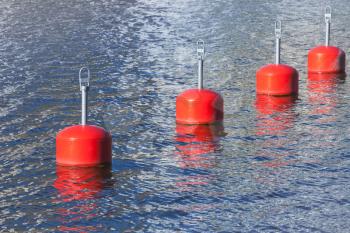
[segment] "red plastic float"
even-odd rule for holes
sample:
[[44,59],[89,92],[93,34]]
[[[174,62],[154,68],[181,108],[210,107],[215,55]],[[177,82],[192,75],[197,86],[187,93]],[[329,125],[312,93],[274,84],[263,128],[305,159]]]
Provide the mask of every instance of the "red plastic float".
[[112,160],[111,151],[111,147],[112,141],[110,133],[100,127],[92,125],[86,125],[87,111],[87,94],[89,87],[90,74],[89,69],[87,78],[81,78],[81,73],[84,68],[82,68],[79,73],[80,87],[82,94],[82,121],[81,125],[70,126],[64,129],[57,134],[56,141],[56,163],[65,166],[87,166],[85,167],[97,166],[107,164],[111,164]]
[[198,67],[198,73],[199,78],[198,89],[191,89],[184,92],[177,96],[176,101],[176,123],[183,124],[210,124],[223,121],[223,100],[221,96],[217,93],[211,90],[207,89],[203,89],[203,69],[204,47],[204,41],[197,41]]
[[329,45],[330,41],[330,35],[331,13],[331,8],[327,6],[325,15],[326,29],[326,41],[325,46],[320,46],[316,47],[309,51],[308,56],[308,73],[345,73],[345,66],[346,56],[344,51],[339,48]]
[[280,64],[280,52],[281,30],[281,22],[277,21],[275,24],[276,48],[276,64],[271,64],[261,67],[256,73],[256,92],[259,96],[259,94],[266,95],[279,96],[298,95],[298,74],[297,70],[290,66],[282,64]]

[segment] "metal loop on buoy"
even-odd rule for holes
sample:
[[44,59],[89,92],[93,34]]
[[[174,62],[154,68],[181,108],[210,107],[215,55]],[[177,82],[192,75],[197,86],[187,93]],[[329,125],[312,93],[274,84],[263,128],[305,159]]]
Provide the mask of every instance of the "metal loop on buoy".
[[[89,88],[87,87],[89,87],[90,77],[90,72],[89,68],[85,67],[82,67],[79,71],[79,81],[81,91],[83,87]],[[82,77],[82,72],[85,68],[87,71],[87,77],[83,78]]]
[[280,39],[282,34],[282,24],[280,20],[276,20],[278,21],[275,21],[275,37]]
[[205,53],[205,45],[203,40],[198,40],[197,43],[197,53],[198,59],[204,59]]

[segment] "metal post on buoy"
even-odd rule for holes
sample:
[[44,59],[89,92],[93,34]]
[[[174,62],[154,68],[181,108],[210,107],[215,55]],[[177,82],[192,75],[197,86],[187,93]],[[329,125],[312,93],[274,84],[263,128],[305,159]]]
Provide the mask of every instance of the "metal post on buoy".
[[204,42],[203,40],[198,40],[197,43],[197,48],[198,66],[198,89],[203,89],[203,67],[205,51]]
[[280,96],[298,96],[298,79],[299,75],[297,70],[294,68],[285,64],[280,64],[280,48],[282,29],[282,23],[278,19],[275,23],[275,64],[269,64],[264,66],[257,70],[256,75],[256,91],[257,95]]
[[[87,96],[89,88],[90,74],[90,70],[86,67],[82,67],[79,71],[79,79],[80,89],[82,96],[82,106],[81,121],[81,125],[86,125],[87,119]],[[85,68],[87,71],[87,77],[83,78],[82,77],[82,72]]]
[[224,101],[220,94],[207,88],[203,88],[203,66],[205,55],[205,46],[203,40],[197,40],[197,48],[198,72],[198,87],[184,91],[176,97],[176,124],[193,125],[197,125],[206,124],[204,125],[219,123],[223,122]]
[[[67,127],[60,131],[58,133],[56,137],[56,161],[57,165],[83,167],[99,167],[107,165],[108,167],[112,162],[112,138],[110,133],[103,128],[95,125],[91,125],[87,124],[87,96],[89,88],[90,76],[90,70],[86,67],[84,67],[79,70],[79,82],[82,95],[82,103],[81,124]],[[83,70],[86,69],[86,74],[82,77]]]
[[331,7],[329,6],[327,6],[325,10],[325,15],[326,31],[326,36],[325,45],[328,46],[329,46],[330,42],[330,34],[331,18]]
[[275,62],[277,65],[280,64],[280,48],[281,40],[282,28],[282,24],[279,20],[275,22],[275,45],[276,43],[275,52]]
[[325,44],[311,49],[308,53],[308,74],[314,73],[333,74],[342,74],[346,73],[346,54],[342,49],[335,46],[330,46],[331,28],[332,14],[332,10],[330,6],[325,7],[325,13],[324,17],[326,25],[325,32]]

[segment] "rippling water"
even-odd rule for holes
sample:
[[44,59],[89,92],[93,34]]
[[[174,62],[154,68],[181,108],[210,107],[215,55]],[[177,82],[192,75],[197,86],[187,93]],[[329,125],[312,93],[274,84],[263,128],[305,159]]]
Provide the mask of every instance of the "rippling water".
[[[0,5],[0,186],[0,232],[17,232],[347,232],[350,227],[350,188],[349,85],[344,79],[331,77],[324,81],[318,81],[316,76],[308,81],[305,69],[307,50],[323,41],[323,21],[322,10],[328,1],[308,0],[294,1],[290,0],[266,1],[243,0],[229,1],[220,0],[206,1],[179,0],[175,1],[55,0],[1,0]],[[88,64],[93,74],[90,95],[90,122],[106,127],[113,134],[113,166],[109,169],[71,169],[55,167],[55,135],[60,129],[79,122],[80,108],[80,97],[77,74],[80,67]],[[182,91],[196,85],[195,42],[200,38],[206,42],[208,52],[205,64],[205,85],[221,93],[225,100],[225,121],[223,126],[175,127],[175,97]],[[282,61],[296,67],[300,72],[300,94],[298,100],[255,98],[255,72],[258,67],[273,61],[273,28],[276,17],[283,21]],[[341,47],[348,53],[350,46],[349,16],[350,6],[348,0],[333,0],[332,5],[334,12],[332,43]]]

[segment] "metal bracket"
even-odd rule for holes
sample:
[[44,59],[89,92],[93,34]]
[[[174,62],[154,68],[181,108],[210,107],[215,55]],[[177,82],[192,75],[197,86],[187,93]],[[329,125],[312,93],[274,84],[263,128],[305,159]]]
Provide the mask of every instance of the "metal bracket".
[[197,53],[198,59],[204,59],[205,53],[205,45],[203,40],[198,40],[197,43]]
[[[87,89],[89,88],[90,76],[90,72],[89,68],[85,67],[82,67],[79,71],[79,78],[80,90],[82,91],[83,88]],[[83,78],[82,77],[82,72],[85,68],[87,71],[87,77]]]
[[275,35],[276,39],[280,39],[282,35],[282,24],[280,20],[277,20],[275,23]]

